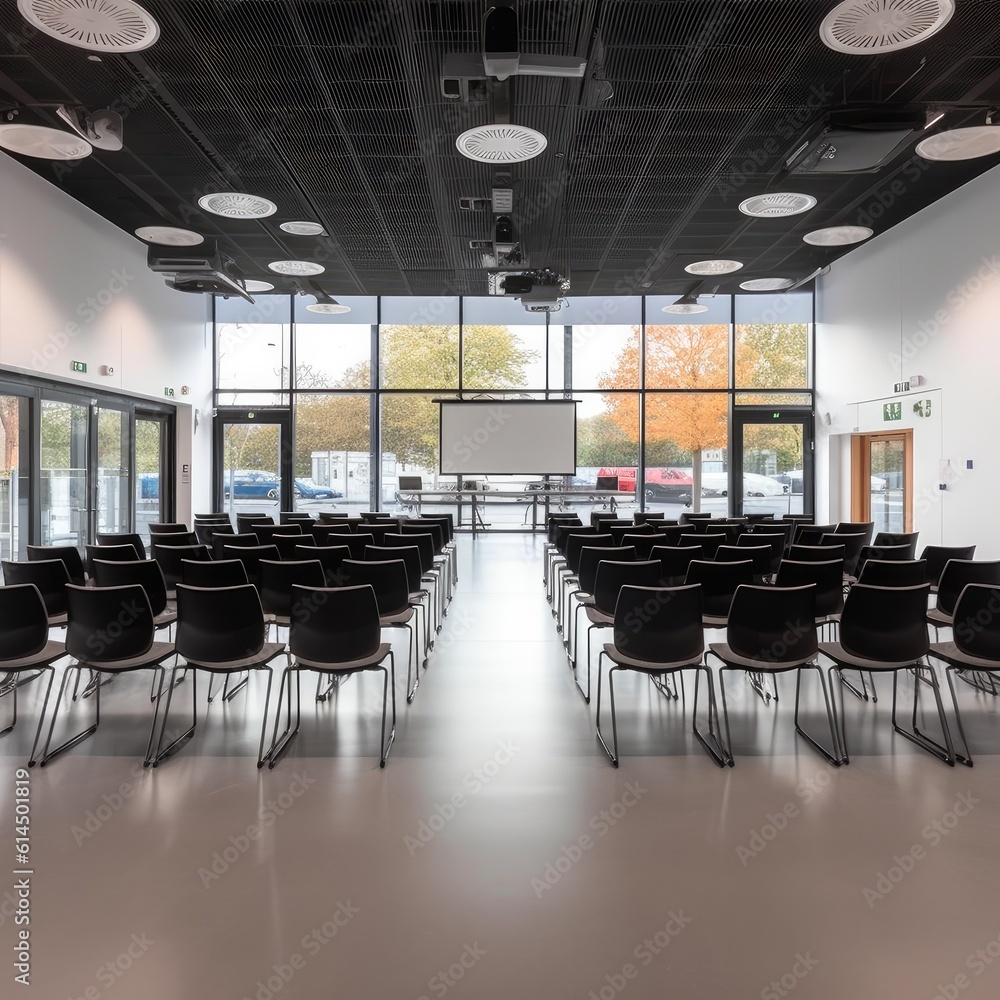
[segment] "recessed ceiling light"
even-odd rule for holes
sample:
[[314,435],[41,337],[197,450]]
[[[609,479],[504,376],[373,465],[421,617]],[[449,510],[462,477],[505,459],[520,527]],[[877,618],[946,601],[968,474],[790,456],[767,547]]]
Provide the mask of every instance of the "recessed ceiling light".
[[269,269],[279,274],[297,276],[309,276],[323,273],[325,269],[323,265],[308,261],[288,260],[272,262],[268,264]]
[[954,12],[954,0],[844,0],[827,14],[820,27],[820,37],[824,44],[836,51],[857,55],[876,55],[899,50],[921,43],[939,31],[948,23]]
[[316,302],[307,304],[305,309],[313,313],[330,315],[335,314],[345,314],[351,312],[351,308],[338,302],[326,294],[321,293],[316,296]]
[[788,278],[760,278],[758,279],[751,279],[740,283],[740,288],[745,290],[754,291],[775,291],[787,289],[795,284],[795,280]]
[[246,292],[264,292],[273,290],[275,286],[271,283],[265,281],[254,279],[249,279],[245,281]]
[[153,45],[159,36],[159,24],[144,8],[130,0],[18,0],[18,7],[25,20],[45,34],[67,44],[97,52],[134,52],[143,50]]
[[938,133],[921,140],[915,148],[918,155],[926,159],[936,161],[961,161],[994,154],[1000,151],[1000,126],[983,125],[950,130]]
[[152,243],[171,246],[195,246],[204,242],[204,237],[200,234],[186,229],[164,226],[146,226],[135,229],[135,233],[139,238]]
[[547,147],[547,139],[544,134],[528,127],[510,124],[491,124],[467,130],[456,139],[456,145],[460,153],[468,158],[481,162],[492,163],[508,163],[525,161],[538,156]]
[[701,275],[715,275],[731,273],[737,271],[743,267],[743,263],[735,260],[716,259],[696,262],[689,264],[684,269],[689,273]]
[[37,125],[14,123],[0,124],[0,147],[8,151],[35,158],[54,160],[78,160],[90,155],[93,147],[86,139],[63,130]]
[[740,203],[739,210],[748,216],[763,218],[772,218],[793,216],[807,211],[815,206],[817,202],[815,197],[805,194],[789,192],[778,192],[753,196]]
[[838,246],[861,242],[873,235],[873,230],[867,227],[847,225],[823,228],[808,233],[803,236],[803,241],[816,246]]
[[202,196],[198,201],[199,206],[206,211],[224,217],[240,219],[254,219],[267,217],[277,212],[277,206],[272,202],[264,198],[249,194],[236,192],[221,192]]
[[293,235],[308,236],[320,235],[324,233],[324,229],[322,225],[318,223],[305,221],[288,221],[280,224],[279,228],[285,232]]
[[698,303],[698,296],[692,293],[687,293],[675,302],[662,307],[662,311],[666,313],[688,315],[708,312],[708,306]]

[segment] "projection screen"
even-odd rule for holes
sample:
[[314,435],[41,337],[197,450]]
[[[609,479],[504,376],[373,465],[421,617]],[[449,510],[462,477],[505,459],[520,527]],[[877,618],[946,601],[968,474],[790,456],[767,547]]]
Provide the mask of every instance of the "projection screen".
[[576,401],[496,400],[453,401],[441,400],[440,405],[440,473],[447,475],[574,475],[576,471]]

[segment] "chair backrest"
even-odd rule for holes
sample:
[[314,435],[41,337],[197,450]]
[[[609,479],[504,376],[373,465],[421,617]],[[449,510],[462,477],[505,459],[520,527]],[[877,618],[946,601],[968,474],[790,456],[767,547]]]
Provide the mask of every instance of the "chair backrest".
[[681,535],[678,542],[679,546],[692,545],[700,545],[703,549],[707,559],[714,559],[717,549],[727,541],[727,536],[723,533],[714,533],[694,533]]
[[840,641],[845,650],[858,656],[876,661],[891,662],[917,661],[929,651],[929,641],[925,617],[930,587],[927,583],[911,587],[886,588],[856,582],[846,598],[840,626]]
[[909,549],[909,554],[907,558],[911,559],[915,558],[917,540],[919,536],[919,532],[900,533],[886,532],[877,532],[872,543],[873,547],[906,545]]
[[622,535],[618,543],[622,546],[629,546],[635,549],[637,557],[643,559],[649,559],[653,548],[664,544],[663,536],[655,531],[637,534],[629,533]]
[[812,545],[792,544],[788,550],[788,558],[794,561],[819,561],[823,562],[835,559],[840,560],[842,567],[847,550],[843,544],[833,545]]
[[250,531],[256,536],[260,544],[270,544],[274,536],[279,534],[284,536],[295,534],[302,535],[302,526],[298,523],[275,524],[254,524]]
[[403,560],[406,571],[408,592],[414,592],[420,590],[420,581],[422,573],[420,555],[418,546],[388,546],[370,545],[365,547],[364,558],[371,561]]
[[167,601],[167,590],[164,577],[160,567],[155,560],[108,561],[94,559],[94,568],[97,587],[120,587],[134,585],[142,586],[149,602],[151,612],[154,617],[162,613],[165,609]]
[[734,594],[729,612],[727,628],[727,643],[736,655],[761,662],[762,666],[788,664],[805,661],[815,657],[818,651],[818,640],[816,628],[816,586],[809,584],[794,587],[760,586],[739,586]]
[[327,589],[293,586],[292,622],[289,639],[289,650],[295,659],[314,664],[336,664],[370,657],[378,651],[381,637],[381,629],[376,594],[370,585]]
[[800,523],[791,538],[791,544],[811,546],[819,545],[824,535],[836,532],[837,524],[820,525]]
[[926,565],[924,560],[911,559],[907,560],[893,560],[867,559],[861,568],[858,577],[859,582],[876,586],[889,587],[912,586],[925,582],[926,574]]
[[64,562],[58,559],[24,562],[2,560],[5,586],[30,585],[35,586],[41,595],[48,616],[59,616],[67,611],[65,588],[71,581]]
[[388,520],[398,520],[397,516],[390,512],[374,511],[363,511],[360,516],[364,522],[369,523]]
[[48,639],[47,607],[39,590],[33,583],[0,586],[0,670],[4,660],[13,660],[33,655],[43,650]]
[[411,519],[401,522],[400,531],[404,534],[431,534],[433,539],[435,553],[441,553],[444,547],[444,530],[440,522],[421,519]]
[[[443,531],[443,540],[446,545],[452,540],[454,528],[453,523],[449,515],[435,515],[423,514],[420,519],[425,522],[436,523],[441,524]],[[363,530],[369,530],[367,524]],[[396,522],[397,524],[402,523],[402,520]]]
[[244,565],[249,583],[254,584],[258,583],[259,565],[260,560],[268,560],[279,561],[280,555],[275,545],[258,545],[256,546],[243,546],[223,547],[223,557],[239,559]]
[[278,549],[280,559],[296,560],[295,548],[302,544],[313,544],[314,540],[311,534],[296,533],[292,534],[276,533],[270,537],[269,542]]
[[259,514],[237,514],[237,532],[242,534],[252,532],[255,525],[273,525],[274,521],[271,515]]
[[874,528],[874,521],[867,522],[839,522],[834,533],[852,535],[862,533],[865,537],[864,544],[870,544]]
[[382,540],[386,534],[393,533],[399,534],[398,526],[398,522],[387,520],[381,520],[377,522],[366,522],[363,526],[364,533],[373,537],[376,546],[381,545]]
[[953,635],[955,644],[961,652],[988,660],[1000,661],[1000,587],[981,584],[969,584],[963,590],[955,606]]
[[232,534],[222,533],[214,535],[212,541],[214,558],[226,558],[225,549],[239,547],[254,547],[260,544],[256,534],[248,532]]
[[85,575],[83,562],[79,550],[72,546],[43,546],[30,544],[25,547],[29,561],[37,561],[53,559],[60,559],[64,563],[71,582],[82,586],[85,582]]
[[567,540],[565,555],[567,568],[573,573],[578,572],[580,553],[583,547],[611,547],[616,545],[614,538],[610,533],[600,533],[593,535],[572,535]]
[[174,532],[158,535],[150,535],[150,555],[156,559],[156,549],[162,545],[172,546],[206,544],[199,542],[198,535],[193,531],[188,532]]
[[717,548],[714,558],[716,562],[739,562],[749,559],[752,564],[752,572],[755,578],[767,576],[771,573],[772,549],[767,545],[754,546],[738,545],[722,545]]
[[592,526],[584,526],[568,524],[560,524],[555,526],[554,545],[561,553],[565,553],[565,548],[568,537],[573,534],[586,534],[593,535],[598,533],[596,528]]
[[159,534],[178,533],[188,533],[190,530],[186,523],[176,522],[153,522],[148,525],[148,530],[151,535]]
[[665,512],[641,512],[637,511],[633,513],[633,520],[636,525],[647,523],[651,521],[663,521],[665,518]]
[[645,587],[657,587],[661,581],[661,565],[659,560],[637,561],[623,561],[601,560],[598,566],[593,590],[594,606],[597,610],[613,617],[621,588],[626,585]]
[[229,522],[200,522],[196,521],[194,525],[194,533],[200,544],[212,545],[214,537],[218,534],[227,534],[231,536],[235,534],[235,530]]
[[601,561],[608,560],[622,562],[637,561],[637,550],[631,546],[597,547],[586,546],[580,551],[578,573],[579,585],[582,592],[593,595],[596,579],[597,570]]
[[631,523],[619,526],[619,525],[610,526],[607,530],[612,536],[616,545],[622,544],[622,538],[626,535],[631,535],[644,534],[652,536],[656,536],[656,530],[653,524],[643,522],[641,523]]
[[690,533],[687,526],[680,524],[666,524],[664,525],[656,525],[656,533],[662,539],[661,544],[672,545],[676,545],[680,544],[680,539],[682,535]]
[[791,523],[785,523],[771,520],[751,523],[742,537],[746,535],[772,537],[780,534],[784,545],[789,544],[795,525]]
[[266,626],[257,589],[249,584],[228,587],[204,588],[182,584],[177,587],[178,620],[176,630],[175,646],[179,654],[190,661],[209,663],[223,663],[253,656],[261,651],[266,639]]
[[912,550],[910,545],[906,544],[899,545],[866,545],[862,548],[857,560],[854,576],[860,577],[865,564],[870,560],[891,561],[912,560]]
[[154,634],[153,616],[147,596],[142,586],[136,584],[110,587],[90,587],[68,584],[66,588],[68,621],[66,637],[66,652],[82,663],[118,661],[140,656],[150,650]]
[[98,545],[86,544],[85,549],[85,563],[88,577],[94,577],[93,563],[95,558],[107,561],[134,561],[140,559],[145,559],[145,555],[137,555],[135,549],[131,544],[115,545]]
[[186,560],[208,562],[211,558],[211,551],[207,545],[194,545],[172,546],[164,545],[156,547],[154,554],[155,559],[161,569],[167,588],[172,590],[182,579],[182,562]]
[[237,559],[224,559],[207,561],[183,559],[181,563],[181,578],[179,582],[185,585],[202,588],[216,588],[242,585],[248,582],[246,571],[242,562]]
[[926,581],[936,588],[947,563],[950,559],[971,560],[975,557],[976,545],[962,546],[946,546],[926,545],[920,556],[926,563]]
[[380,616],[396,615],[409,609],[409,588],[405,562],[401,559],[374,561],[347,559],[342,565],[345,587],[369,585],[374,589]]
[[770,548],[770,573],[776,572],[783,555],[787,541],[787,535],[783,532],[766,532],[762,530],[752,530],[739,536],[735,544],[740,547],[755,547],[766,545]]
[[352,525],[347,523],[337,524],[320,523],[312,526],[310,532],[316,545],[342,544],[334,540],[345,536],[354,534],[354,529]]
[[713,515],[709,512],[691,512],[685,511],[680,514],[679,521],[681,524],[690,523],[700,520],[710,520]]
[[131,545],[135,551],[135,559],[146,559],[146,549],[141,536],[137,533],[99,533],[96,535],[98,546],[110,546]]
[[683,585],[687,575],[688,567],[693,560],[705,560],[705,551],[700,545],[681,546],[669,545],[667,546],[654,546],[649,555],[649,559],[659,559],[661,566],[661,579],[664,585],[672,586]]
[[230,515],[224,512],[216,512],[214,513],[194,514],[194,523],[230,523]]
[[701,584],[703,593],[703,602],[704,614],[713,617],[724,617],[728,614],[733,596],[740,585],[753,585],[753,563],[749,560],[734,562],[712,562],[706,560],[691,560],[685,579],[685,584]]
[[983,561],[952,559],[946,565],[939,581],[937,599],[937,609],[946,614],[952,614],[962,591],[968,584],[1000,585],[1000,561]]
[[620,591],[615,610],[614,643],[617,649],[631,658],[652,663],[698,662],[704,651],[704,631],[702,627],[702,594],[700,586],[660,587],[643,587],[624,585]]
[[856,533],[837,532],[824,534],[820,541],[820,546],[828,546],[843,545],[845,551],[844,558],[844,572],[850,576],[855,576],[858,563],[869,536],[862,532]]
[[815,585],[815,612],[817,619],[840,613],[843,608],[844,597],[843,590],[843,560],[837,559],[825,561],[798,561],[790,559],[783,559],[780,564],[775,579],[775,586],[786,588]]
[[303,543],[297,546],[293,554],[297,560],[319,560],[324,570],[326,586],[330,587],[342,585],[341,566],[345,559],[351,558],[352,554],[350,549],[347,545],[316,546]]
[[323,567],[319,560],[286,560],[282,561],[260,560],[258,589],[262,608],[265,614],[281,616],[290,616],[292,606],[292,589],[294,585],[317,587],[325,587],[325,577]]
[[419,550],[422,572],[422,576],[430,572],[434,567],[434,556],[433,541],[428,535],[420,535],[387,533],[383,536],[382,543],[385,547],[416,546]]
[[[311,525],[316,520],[311,513],[296,511],[283,511],[279,512],[280,524],[299,523]],[[303,529],[308,531],[308,528]]]
[[549,516],[547,523],[547,538],[550,543],[555,541],[555,531],[558,526],[572,526],[583,527],[582,521],[578,516],[570,514],[554,514]]

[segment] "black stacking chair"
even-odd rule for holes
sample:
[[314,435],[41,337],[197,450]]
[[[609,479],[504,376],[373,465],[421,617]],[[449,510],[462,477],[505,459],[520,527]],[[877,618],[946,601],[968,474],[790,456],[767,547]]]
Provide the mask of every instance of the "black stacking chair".
[[227,559],[206,561],[184,559],[181,563],[181,578],[179,582],[187,586],[205,589],[211,589],[245,585],[248,581],[244,565],[239,559]]
[[607,529],[614,540],[614,544],[618,545],[623,544],[622,539],[625,535],[637,535],[642,534],[651,537],[656,537],[657,533],[654,525],[646,523],[637,524],[631,523],[620,526],[612,526]]
[[139,559],[145,559],[144,555],[138,556],[135,549],[131,544],[115,545],[96,545],[86,544],[85,549],[85,565],[88,578],[93,579],[95,575],[93,565],[95,558],[107,561],[135,561]]
[[[892,672],[893,678],[892,726],[895,732],[953,766],[956,758],[935,670],[925,662],[929,646],[925,616],[930,589],[929,584],[903,588],[886,588],[857,583],[849,591],[841,619],[839,643],[820,643],[820,650],[835,663],[830,669],[831,688],[845,669],[874,672]],[[916,727],[921,684],[929,685],[934,695],[944,746]],[[913,724],[910,730],[902,728],[897,721],[898,676],[900,672],[912,673],[914,680]],[[849,762],[845,718],[841,725],[840,738],[843,763]]]
[[[420,586],[422,569],[418,546],[397,547],[370,545],[365,548],[364,559],[372,561],[403,560],[407,576],[409,604],[416,611],[423,611],[424,638],[422,666],[427,667],[429,649],[434,645],[430,635],[429,616],[430,591]],[[427,604],[423,603],[426,597]]]
[[839,522],[834,533],[852,535],[862,533],[865,537],[864,545],[870,544],[874,528],[874,521],[867,522]]
[[230,514],[223,512],[214,512],[212,513],[194,514],[194,522],[199,523],[230,523]]
[[[727,672],[744,672],[758,692],[762,692],[762,676],[796,670],[796,688],[794,722],[796,732],[802,736],[832,764],[839,766],[842,762],[838,742],[836,718],[822,670],[817,661],[819,647],[815,622],[816,616],[815,586],[807,585],[802,587],[740,586],[734,595],[728,621],[726,643],[710,643],[709,652],[721,662],[720,681],[725,732],[725,748],[730,766],[735,764],[726,697],[725,677]],[[831,742],[830,750],[802,728],[799,718],[802,670],[816,671],[824,698]]]
[[[29,766],[33,766],[44,719],[44,707],[48,702],[54,677],[53,663],[66,654],[63,643],[48,639],[49,627],[47,609],[38,588],[31,584],[8,584],[0,588],[0,698],[10,695],[12,699],[12,718],[10,724],[0,731],[0,735],[12,732],[17,722],[17,696],[18,688],[44,674],[49,676],[29,759]],[[22,677],[28,671],[30,676]]]
[[654,546],[650,553],[649,559],[658,559],[661,564],[661,581],[666,586],[674,587],[683,585],[687,575],[689,565],[693,560],[705,560],[705,554],[701,546],[693,545],[689,546]]
[[815,620],[818,628],[836,624],[843,609],[844,600],[842,574],[842,561],[835,559],[826,562],[782,560],[774,582],[776,586],[783,588],[791,588],[811,585],[815,586]]
[[226,547],[257,547],[260,543],[255,533],[220,533],[214,535],[212,543],[213,549],[213,557],[217,559],[228,558],[225,553]]
[[148,600],[154,623],[154,629],[167,628],[176,621],[176,611],[168,606],[167,590],[162,570],[155,560],[106,561],[95,558],[94,565],[96,587],[102,588],[138,585],[142,587]]
[[26,546],[28,561],[40,561],[52,559],[60,559],[65,564],[71,583],[81,586],[85,585],[86,579],[83,562],[79,550],[72,546],[43,546],[30,544]]
[[866,534],[862,532],[855,533],[837,532],[823,535],[820,541],[820,545],[835,546],[843,545],[845,550],[844,561],[844,574],[847,579],[856,577],[857,566],[863,550],[866,544]]
[[60,559],[53,559],[28,562],[21,562],[6,560],[2,562],[5,585],[31,585],[36,587],[42,598],[46,608],[48,627],[53,628],[65,626],[67,609],[65,587],[71,582],[64,562]]
[[137,533],[99,533],[96,536],[98,546],[111,546],[130,545],[135,549],[135,559],[143,559],[147,558],[145,546],[141,536]]
[[926,545],[919,557],[926,562],[926,582],[931,583],[932,592],[936,592],[940,578],[947,563],[952,559],[973,560],[977,546],[944,546]]
[[926,581],[926,564],[924,560],[913,559],[905,560],[893,560],[867,559],[861,570],[857,581],[875,586],[890,587],[905,587],[917,585]]
[[[433,540],[435,557],[435,563],[444,574],[444,581],[446,585],[443,592],[446,596],[446,600],[450,602],[453,592],[453,586],[452,581],[455,575],[453,570],[454,550],[445,544],[445,529],[440,521],[422,518],[405,520],[400,522],[400,534],[410,534],[431,533]],[[373,545],[373,540],[368,543]]]
[[645,560],[651,558],[650,554],[653,548],[664,545],[663,537],[656,531],[634,534],[629,533],[622,535],[618,544],[624,546],[634,547],[638,558]]
[[862,548],[857,561],[855,571],[852,575],[851,583],[855,581],[862,574],[864,566],[869,560],[890,561],[908,561],[912,559],[911,545],[906,544],[892,546],[886,545],[879,546],[873,545],[867,545]]
[[[276,535],[287,536],[296,534],[302,536],[302,526],[297,523],[275,524],[255,524],[250,531],[257,536],[259,544],[272,544],[273,539]],[[303,538],[308,542],[312,536],[307,535]]]
[[156,561],[161,569],[168,592],[168,599],[173,599],[171,593],[182,578],[182,564],[185,560],[206,562],[211,560],[211,553],[208,545],[169,546],[165,545],[156,547]]
[[610,531],[586,536],[572,535],[567,540],[565,566],[558,571],[559,600],[552,612],[557,620],[557,631],[564,633],[565,639],[564,624],[565,617],[564,604],[568,601],[565,591],[578,583],[578,575],[580,554],[583,547],[612,547],[616,544]]
[[636,525],[652,522],[663,522],[665,519],[665,512],[641,512],[637,511],[633,513],[633,520]]
[[[301,719],[301,694],[299,677],[302,670],[313,670],[323,675],[342,678],[363,671],[380,671],[384,674],[382,722],[380,749],[380,767],[384,767],[394,739],[396,719],[394,661],[391,645],[381,642],[381,626],[376,595],[371,586],[329,589],[295,587],[289,647],[292,662],[282,678],[273,736],[267,756],[269,767],[273,768],[299,730]],[[279,738],[277,730],[286,688],[287,692],[286,726]],[[386,715],[390,697],[392,706],[391,729],[386,739]],[[295,682],[295,717],[292,725],[292,687]],[[387,671],[383,664],[388,657],[390,665]]]
[[226,546],[223,550],[223,558],[239,559],[243,564],[247,574],[248,582],[254,585],[258,584],[259,574],[259,564],[261,560],[271,560],[278,561],[280,557],[277,548],[273,545],[267,545],[241,546]]
[[699,521],[707,521],[712,519],[713,515],[709,512],[693,512],[685,511],[680,514],[679,521],[681,524],[692,523]]
[[425,534],[401,534],[388,533],[383,536],[383,545],[387,547],[400,547],[415,546],[419,549],[422,569],[420,582],[432,584],[431,593],[431,606],[434,610],[434,618],[433,627],[435,632],[440,630],[444,612],[444,604],[439,570],[435,567],[433,541],[431,537]]
[[717,549],[726,542],[727,536],[721,532],[704,533],[694,533],[681,535],[678,541],[678,546],[700,545],[704,551],[706,559],[714,559]]
[[366,522],[363,526],[364,533],[373,537],[375,546],[381,546],[381,541],[387,533],[399,533],[397,521]]
[[720,629],[726,627],[733,597],[738,587],[753,584],[753,565],[751,560],[732,562],[721,562],[694,560],[689,564],[685,584],[700,584],[702,588],[703,613],[703,627]]
[[565,563],[565,549],[569,537],[576,534],[595,535],[599,532],[594,526],[571,525],[556,525],[553,546],[548,555],[545,574],[546,596],[551,604],[554,600],[554,582],[558,567]]
[[[180,747],[181,743],[194,735],[196,723],[196,670],[206,670],[213,676],[238,674],[258,670],[264,671],[267,675],[257,767],[261,768],[271,753],[263,754],[273,673],[269,662],[285,651],[284,644],[267,642],[267,629],[257,589],[251,585],[217,588],[199,588],[182,584],[177,588],[178,608],[176,650],[195,674],[192,686],[192,723],[187,731],[163,749],[162,744],[167,725],[175,677],[171,677],[156,756],[153,760],[153,767]],[[244,680],[233,692],[243,686]]]
[[[103,674],[114,675],[147,668],[162,676],[161,664],[175,653],[174,644],[154,641],[155,625],[149,601],[143,587],[136,585],[116,587],[90,587],[68,584],[66,588],[68,615],[66,650],[74,659],[74,665],[64,671],[39,763],[43,767],[57,755],[77,745],[97,731],[100,721],[101,682],[95,684],[96,719],[90,726],[70,737],[54,749],[50,748],[59,710],[70,674],[87,669],[99,677]],[[150,764],[159,706],[158,690],[143,763]],[[47,695],[42,710],[44,716],[48,701]]]
[[821,544],[824,535],[834,533],[837,528],[836,524],[819,525],[802,523],[798,525],[790,540],[792,545],[817,546]]
[[292,603],[292,588],[296,585],[315,587],[325,587],[325,578],[322,564],[317,560],[285,560],[279,561],[261,560],[259,564],[259,583],[258,588],[262,609],[266,620],[280,627],[290,627]]
[[777,572],[778,567],[783,557],[787,543],[787,535],[783,532],[749,531],[738,537],[736,544],[741,547],[754,547],[765,545],[770,546],[769,567],[767,575],[772,575]]
[[344,545],[317,546],[303,543],[296,547],[293,554],[296,560],[318,560],[323,567],[325,578],[325,587],[343,586],[343,578],[341,574],[341,567],[344,560],[353,557],[350,548]]
[[909,554],[907,558],[912,559],[916,558],[916,546],[919,532],[900,533],[884,532],[878,532],[875,535],[872,545],[876,548],[887,546],[893,547],[903,545],[909,546]]
[[573,610],[573,630],[567,629],[567,634],[572,640],[567,646],[567,652],[571,667],[574,661],[578,637],[579,612],[584,606],[592,605],[597,569],[600,562],[605,559],[619,562],[636,561],[638,553],[634,546],[624,545],[620,546],[584,546],[580,552],[577,578],[579,587],[569,595],[571,604],[573,596],[577,598],[577,604]]
[[316,545],[324,546],[344,543],[340,540],[344,536],[349,536],[354,534],[353,526],[346,523],[339,524],[319,523],[312,526],[309,531]]
[[302,527],[303,532],[308,532],[310,527],[317,521],[311,513],[295,511],[283,511],[279,513],[279,523],[284,524],[299,523]]
[[302,544],[312,545],[314,541],[311,534],[295,533],[297,534],[273,534],[268,541],[278,549],[280,559],[296,561],[295,549]]
[[715,562],[738,562],[750,560],[754,582],[763,583],[766,577],[771,576],[771,546],[721,545],[716,551]]
[[[694,734],[720,768],[728,762],[720,741],[720,730],[712,674],[702,662],[704,639],[700,588],[696,586],[673,588],[648,588],[626,585],[621,588],[614,614],[614,642],[604,645],[598,660],[597,735],[614,768],[619,766],[619,757],[614,678],[616,672],[629,670],[647,674],[661,693],[676,699],[676,694],[668,685],[668,678],[688,668],[696,673],[695,699],[692,722]],[[611,661],[608,678],[612,726],[613,748],[609,748],[601,728],[602,667],[605,656]],[[708,733],[698,729],[697,716],[699,688],[702,673],[708,693]]]
[[843,544],[833,545],[812,545],[792,544],[788,549],[787,558],[796,561],[815,561],[824,562],[836,559],[840,561],[842,568],[846,555],[846,548]]
[[194,525],[194,533],[199,543],[210,546],[214,546],[214,538],[221,533],[231,537],[235,534],[235,530],[229,522],[198,522],[196,521]]
[[236,529],[238,533],[243,534],[253,532],[258,525],[273,525],[274,521],[271,515],[259,514],[237,514],[237,522]]
[[153,522],[148,525],[148,530],[151,536],[155,535],[175,533],[189,533],[190,531],[187,524],[179,522]]
[[660,544],[679,546],[681,536],[685,534],[690,534],[688,526],[677,524],[667,524],[663,525],[655,525],[656,531],[662,540]]
[[926,621],[935,628],[936,636],[940,629],[952,627],[954,610],[959,597],[966,586],[972,584],[995,586],[1000,585],[1000,561],[981,561],[952,559],[946,564],[939,581],[936,607],[926,612]]

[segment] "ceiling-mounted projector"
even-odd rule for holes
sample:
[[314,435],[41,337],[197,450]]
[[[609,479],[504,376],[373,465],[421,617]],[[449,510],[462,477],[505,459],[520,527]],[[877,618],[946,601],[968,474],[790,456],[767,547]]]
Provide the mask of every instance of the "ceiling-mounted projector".
[[94,147],[110,151],[120,151],[123,147],[123,121],[121,115],[109,109],[101,109],[89,115],[85,109],[61,105],[56,110],[57,115],[82,137],[88,140]]
[[236,295],[253,304],[253,299],[246,290],[245,277],[233,258],[219,250],[216,241],[207,240],[202,246],[189,248],[183,247],[162,247],[150,245],[147,252],[147,264],[152,271],[164,274],[167,286],[183,292],[229,296]]

